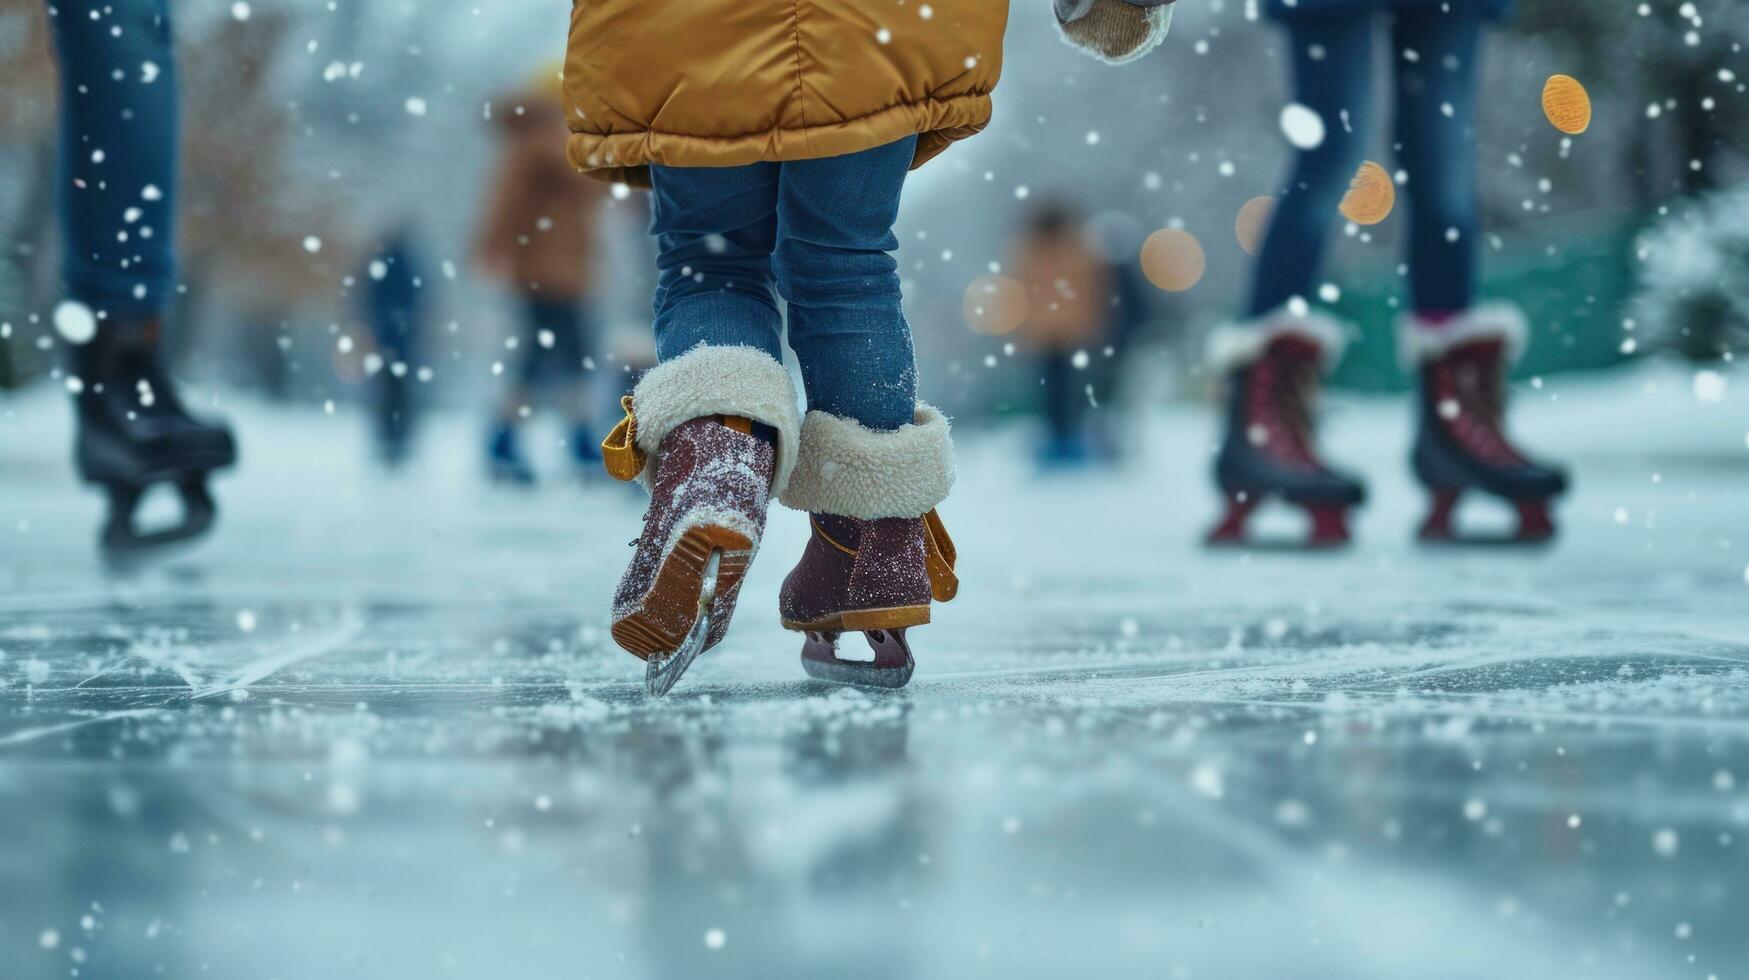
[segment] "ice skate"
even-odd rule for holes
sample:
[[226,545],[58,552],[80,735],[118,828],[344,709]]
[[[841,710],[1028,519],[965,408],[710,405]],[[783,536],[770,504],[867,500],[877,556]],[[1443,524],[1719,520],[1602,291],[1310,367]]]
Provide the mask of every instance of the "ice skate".
[[[956,552],[934,507],[945,497],[954,477],[947,420],[930,407],[919,406],[915,423],[894,432],[874,432],[852,421],[811,411],[802,430],[801,458],[784,503],[810,512],[811,536],[800,561],[786,579],[780,597],[780,619],[785,629],[805,633],[801,663],[809,675],[829,682],[885,688],[903,688],[911,678],[915,666],[906,631],[930,622],[932,601],[950,601],[957,591]],[[839,643],[845,633],[862,633],[868,649]]]
[[[72,365],[76,380],[76,465],[83,481],[102,485],[109,495],[109,511],[100,535],[100,547],[108,560],[123,562],[154,557],[171,545],[192,541],[209,532],[219,512],[207,484],[212,472],[234,465],[238,455],[233,434],[223,423],[195,418],[185,409],[160,361],[157,321],[105,322],[92,340],[74,350]],[[162,484],[174,487],[182,499],[182,520],[167,527],[143,530],[136,525],[136,511],[149,488]]]
[[[797,425],[794,388],[782,366],[763,353],[747,348],[700,347],[651,371],[625,403],[627,415],[602,446],[608,472],[620,480],[640,479],[652,495],[635,551],[614,598],[611,633],[620,646],[646,662],[646,688],[651,695],[665,695],[698,657],[721,641],[732,617],[742,580],[762,537],[771,492],[781,488],[793,464]],[[775,438],[762,438],[755,425],[775,430]]]
[[1211,362],[1229,376],[1227,430],[1216,464],[1215,477],[1227,501],[1227,512],[1206,539],[1209,546],[1284,547],[1249,539],[1245,525],[1259,505],[1273,497],[1306,511],[1311,529],[1305,541],[1284,546],[1315,549],[1339,547],[1349,544],[1348,511],[1364,502],[1366,491],[1361,481],[1331,468],[1319,457],[1314,442],[1314,404],[1322,370],[1338,361],[1343,342],[1340,326],[1320,314],[1283,311],[1258,324],[1221,328],[1211,339]]
[[[1410,318],[1399,326],[1399,343],[1407,365],[1418,370],[1420,381],[1419,431],[1412,457],[1414,472],[1433,497],[1430,512],[1417,533],[1427,543],[1485,545],[1546,543],[1556,535],[1549,502],[1568,488],[1568,477],[1561,468],[1529,459],[1512,444],[1505,432],[1506,373],[1522,349],[1527,331],[1523,315],[1512,306],[1492,305],[1478,308],[1442,325],[1432,326]],[[1517,512],[1518,526],[1508,537],[1465,535],[1455,523],[1456,508],[1463,495],[1474,489],[1509,502]]]

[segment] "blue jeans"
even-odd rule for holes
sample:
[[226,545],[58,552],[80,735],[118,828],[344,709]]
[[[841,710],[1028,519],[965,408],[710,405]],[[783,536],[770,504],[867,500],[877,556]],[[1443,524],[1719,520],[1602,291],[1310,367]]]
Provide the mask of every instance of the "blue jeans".
[[653,234],[658,240],[659,281],[654,301],[657,354],[664,361],[702,344],[752,346],[783,360],[783,325],[777,297],[788,305],[788,339],[800,365],[809,408],[854,420],[872,429],[891,430],[914,421],[916,370],[910,330],[902,311],[892,228],[917,139],[912,137],[881,147],[833,158],[721,168],[653,168]]
[[60,72],[60,124],[58,174],[65,285],[71,297],[118,320],[156,317],[175,293],[175,198],[177,167],[178,93],[167,0],[54,0],[52,22]]
[[[1445,13],[1436,6],[1400,6],[1393,16],[1391,61],[1395,68],[1396,136],[1400,165],[1408,173],[1409,265],[1413,308],[1423,313],[1460,311],[1470,307],[1475,291],[1478,217],[1476,106],[1477,70],[1486,10],[1471,3]],[[1291,180],[1277,202],[1255,273],[1250,315],[1263,316],[1294,297],[1311,298],[1338,206],[1363,158],[1372,118],[1374,13],[1364,10],[1287,20],[1296,99],[1321,115],[1327,132],[1323,144],[1298,154]],[[1404,56],[1407,50],[1419,55],[1413,63]]]

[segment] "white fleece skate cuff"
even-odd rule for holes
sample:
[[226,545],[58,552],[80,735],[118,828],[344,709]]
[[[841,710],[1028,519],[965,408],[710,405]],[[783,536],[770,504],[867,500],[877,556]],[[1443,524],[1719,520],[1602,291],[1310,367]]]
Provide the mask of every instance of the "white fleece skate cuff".
[[946,499],[956,476],[949,421],[933,407],[918,402],[913,423],[892,431],[874,431],[854,421],[817,411],[808,412],[802,425],[801,450],[796,469],[781,502],[796,510],[870,520],[895,517],[916,518],[926,514]]
[[1522,354],[1528,340],[1528,322],[1521,309],[1511,303],[1495,302],[1476,306],[1441,322],[1428,321],[1411,314],[1397,320],[1397,341],[1399,360],[1405,371],[1413,372],[1426,362],[1440,358],[1450,351],[1470,342],[1499,339],[1504,341],[1508,363],[1515,362]]
[[[766,353],[750,346],[713,346],[701,344],[679,357],[662,363],[645,374],[632,393],[638,446],[653,460],[662,441],[675,427],[696,418],[712,415],[742,416],[770,426],[778,431],[776,467],[771,490],[774,497],[782,493],[795,469],[801,437],[797,392],[787,368]],[[641,478],[647,487],[655,465],[647,465]]]
[[1207,363],[1221,376],[1255,362],[1275,339],[1290,335],[1301,336],[1319,347],[1321,368],[1327,373],[1340,362],[1346,343],[1346,332],[1340,320],[1317,311],[1293,312],[1286,307],[1247,323],[1222,325],[1211,332],[1207,342]]

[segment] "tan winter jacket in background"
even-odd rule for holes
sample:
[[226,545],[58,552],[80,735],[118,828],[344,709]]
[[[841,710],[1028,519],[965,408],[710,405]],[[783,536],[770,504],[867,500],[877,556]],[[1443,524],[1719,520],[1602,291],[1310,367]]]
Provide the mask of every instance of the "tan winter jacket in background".
[[[559,108],[552,98],[533,93],[510,98],[499,121],[506,141],[476,237],[475,258],[484,273],[520,293],[558,301],[575,301],[593,292],[597,258],[594,235],[606,189],[580,177],[566,163],[551,137],[557,126]],[[526,110],[519,116],[508,107],[520,101]]]
[[1009,2],[1000,0],[579,0],[573,6],[564,84],[571,164],[599,178],[648,185],[647,165],[718,167],[835,156],[873,148],[915,134],[920,136],[914,167],[988,125],[992,94],[1000,73]]
[[1014,262],[1015,274],[1027,290],[1027,314],[1021,325],[1020,340],[1034,350],[1067,351],[1100,341],[1112,317],[1111,302],[1114,285],[1109,267],[1079,233],[1045,237],[1035,236],[1021,243]]

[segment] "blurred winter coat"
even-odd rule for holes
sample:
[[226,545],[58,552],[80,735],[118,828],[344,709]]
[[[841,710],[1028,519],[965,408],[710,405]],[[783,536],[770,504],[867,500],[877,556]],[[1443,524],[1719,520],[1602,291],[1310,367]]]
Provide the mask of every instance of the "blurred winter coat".
[[987,125],[1000,70],[1008,0],[933,0],[928,4],[871,3],[867,0],[577,0],[573,7],[564,82],[570,163],[602,179],[648,184],[647,164],[710,168],[827,157],[856,152],[919,134],[914,167]]
[[1082,347],[1104,339],[1113,316],[1112,305],[1114,285],[1110,268],[1101,255],[1077,231],[1059,234],[1026,236],[1017,248],[1013,272],[1026,289],[1028,310],[1020,328],[1020,340],[1032,349],[1064,351]]
[[1314,17],[1319,15],[1370,9],[1380,11],[1405,7],[1449,5],[1453,7],[1470,6],[1479,7],[1488,18],[1499,18],[1508,14],[1515,0],[1265,0],[1265,8],[1269,16],[1276,19],[1292,19],[1298,17]]
[[557,300],[578,299],[589,294],[594,284],[595,248],[594,233],[603,191],[596,184],[580,178],[567,163],[551,135],[559,124],[560,109],[554,97],[531,91],[509,99],[497,116],[506,141],[476,239],[475,257],[483,272],[524,294]]

